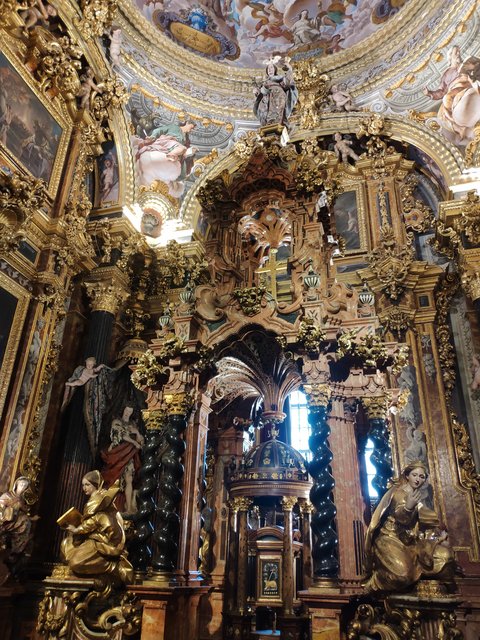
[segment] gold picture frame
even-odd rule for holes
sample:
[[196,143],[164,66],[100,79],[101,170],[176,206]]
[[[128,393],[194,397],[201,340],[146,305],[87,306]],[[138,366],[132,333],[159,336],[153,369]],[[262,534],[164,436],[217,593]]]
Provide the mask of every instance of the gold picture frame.
[[54,198],[58,188],[72,130],[72,122],[56,100],[49,100],[39,89],[35,80],[15,53],[7,44],[0,53],[0,83],[3,87],[3,98],[10,111],[11,120],[8,129],[4,133],[4,140],[0,140],[0,156],[17,171],[25,172],[36,178],[41,178],[45,180],[49,194]]
[[282,590],[282,555],[280,554],[259,554],[257,557],[257,604],[282,604],[282,599],[283,595]]
[[4,408],[9,383],[12,373],[31,296],[27,290],[0,271],[0,304],[2,311],[0,325],[0,417]]
[[[333,209],[333,214],[335,218],[336,228],[337,234],[343,237],[346,243],[345,252],[345,256],[351,256],[367,252],[369,250],[368,241],[368,234],[366,210],[366,198],[364,186],[362,182],[355,182],[342,180],[341,184],[343,191],[336,199]],[[341,210],[345,212],[345,217],[340,217],[339,212]]]

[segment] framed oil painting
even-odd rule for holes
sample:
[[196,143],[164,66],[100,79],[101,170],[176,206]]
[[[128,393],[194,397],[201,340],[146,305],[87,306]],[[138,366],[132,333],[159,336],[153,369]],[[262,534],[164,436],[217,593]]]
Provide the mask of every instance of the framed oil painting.
[[15,65],[3,52],[0,56],[0,149],[28,171],[32,176],[45,180],[50,192],[54,192],[58,184],[62,162],[65,154],[69,136],[68,126],[66,122],[59,123],[61,115],[54,117],[47,105],[47,100],[35,90],[33,82],[20,63]]
[[259,555],[257,558],[258,563],[257,578],[257,602],[273,603],[282,602],[282,559],[281,555],[268,554],[270,555]]
[[12,372],[23,325],[30,297],[30,294],[22,287],[0,272],[0,308],[2,311],[0,315],[0,416],[2,412],[6,396],[6,388]]
[[337,234],[343,237],[345,244],[345,250],[347,254],[352,253],[356,253],[367,250],[367,238],[365,216],[365,209],[363,193],[361,185],[350,185],[344,187],[344,192],[339,195],[336,199],[333,207]]

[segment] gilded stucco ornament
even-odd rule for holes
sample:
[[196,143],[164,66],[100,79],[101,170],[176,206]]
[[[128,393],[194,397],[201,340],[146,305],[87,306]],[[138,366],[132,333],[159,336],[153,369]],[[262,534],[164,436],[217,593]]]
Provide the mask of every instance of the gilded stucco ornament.
[[462,287],[468,296],[474,301],[480,299],[480,273],[477,268],[473,267],[472,268],[462,267],[461,280]]
[[35,210],[38,210],[47,205],[48,198],[45,181],[31,177],[14,174],[8,175],[0,172],[0,209],[2,218],[1,223],[11,226],[22,223],[27,218],[31,216]]
[[414,258],[414,253],[411,244],[407,244],[399,245],[392,226],[387,224],[382,224],[381,231],[380,243],[368,256],[369,265],[381,285],[381,290],[390,300],[395,301],[402,297],[406,287],[406,283]]
[[307,60],[301,60],[295,64],[294,73],[295,81],[299,91],[300,128],[310,130],[317,128],[320,124],[321,118],[321,110],[328,105],[329,101],[330,87],[329,76],[321,72],[319,68],[311,58]]
[[164,393],[162,407],[169,415],[179,415],[186,416],[192,408],[194,403],[194,397],[189,393],[182,392],[178,393]]
[[68,102],[73,101],[80,90],[80,76],[82,51],[68,34],[55,39],[51,33],[42,28],[37,28],[29,33],[29,39],[27,45],[26,61],[27,65],[33,72],[35,77],[40,84],[40,88],[43,92],[52,97],[59,94]]
[[248,316],[253,316],[259,313],[266,293],[266,288],[262,286],[258,287],[253,287],[235,290],[233,293],[233,297],[237,302],[242,312]]
[[420,628],[421,613],[418,610],[406,608],[393,609],[386,601],[384,607],[375,607],[369,604],[362,604],[358,606],[353,620],[348,627],[347,636],[347,640],[362,640],[365,638],[378,637],[384,640],[421,640],[422,636]]
[[390,332],[400,337],[404,336],[407,330],[415,331],[414,316],[414,311],[409,309],[393,305],[380,312],[379,317],[383,332]]
[[314,353],[318,354],[326,345],[326,334],[319,326],[315,325],[313,318],[306,318],[300,322],[297,334],[297,342],[301,348],[302,348],[308,353]]
[[330,175],[328,169],[329,160],[335,156],[331,153],[322,149],[317,138],[307,138],[301,142],[301,153],[296,157],[295,176],[297,189],[301,194],[310,195],[324,191],[326,195],[328,205],[331,206],[336,198],[342,191],[339,182]]
[[422,202],[414,197],[414,193],[419,181],[417,174],[409,173],[400,185],[400,192],[404,219],[407,230],[423,233],[432,228],[434,224],[435,220],[432,209]]
[[81,0],[82,18],[77,20],[77,25],[83,37],[87,40],[96,37],[101,37],[111,26],[118,8],[118,0]]
[[466,200],[461,209],[461,216],[455,220],[455,230],[460,233],[464,233],[467,239],[473,244],[480,244],[480,198],[476,192],[472,190],[467,193]]
[[142,390],[146,387],[153,387],[157,385],[160,378],[166,373],[166,367],[159,363],[154,353],[149,348],[139,359],[131,378],[132,384],[137,388]]

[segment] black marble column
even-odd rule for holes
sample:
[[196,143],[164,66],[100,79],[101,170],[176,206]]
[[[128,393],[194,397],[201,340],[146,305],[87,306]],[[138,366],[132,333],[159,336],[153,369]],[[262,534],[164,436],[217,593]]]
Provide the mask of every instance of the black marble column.
[[143,417],[147,429],[142,454],[143,463],[139,472],[140,486],[137,493],[138,510],[132,518],[135,530],[133,541],[129,546],[129,558],[137,572],[144,574],[151,565],[152,555],[152,537],[154,529],[154,520],[156,507],[155,496],[158,484],[158,475],[160,464],[158,457],[158,451],[164,441],[166,425],[166,416],[161,412],[144,410]]
[[187,426],[186,414],[171,414],[168,420],[166,434],[166,448],[161,459],[161,472],[159,482],[159,499],[156,511],[156,527],[153,535],[154,543],[152,566],[154,573],[161,574],[168,574],[174,571],[177,563],[179,530],[180,526],[179,508],[182,497],[182,492],[180,488],[184,470],[181,458],[185,450],[185,444],[182,435]]
[[330,472],[330,466],[333,456],[328,443],[330,430],[327,419],[327,413],[329,398],[329,391],[327,385],[304,385],[309,403],[309,412],[308,419],[312,431],[309,440],[309,445],[314,457],[308,465],[308,470],[313,479],[313,483],[310,493],[310,500],[315,510],[312,516],[311,523],[313,535],[313,547],[312,551],[314,580],[337,577],[339,568],[338,557],[338,541],[335,525],[336,509],[333,499],[334,479]]
[[473,305],[476,312],[478,322],[479,322],[480,325],[480,298],[477,298],[477,299],[473,301]]

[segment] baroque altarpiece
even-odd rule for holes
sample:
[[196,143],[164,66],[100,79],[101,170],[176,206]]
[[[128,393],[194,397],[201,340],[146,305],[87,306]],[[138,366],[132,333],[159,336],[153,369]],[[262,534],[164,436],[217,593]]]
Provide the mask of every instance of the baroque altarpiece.
[[122,638],[208,640],[279,637],[300,640],[478,638],[480,634],[480,131],[480,55],[478,2],[401,1],[222,3],[36,0],[24,4],[6,0],[0,6],[0,637],[10,640]]

